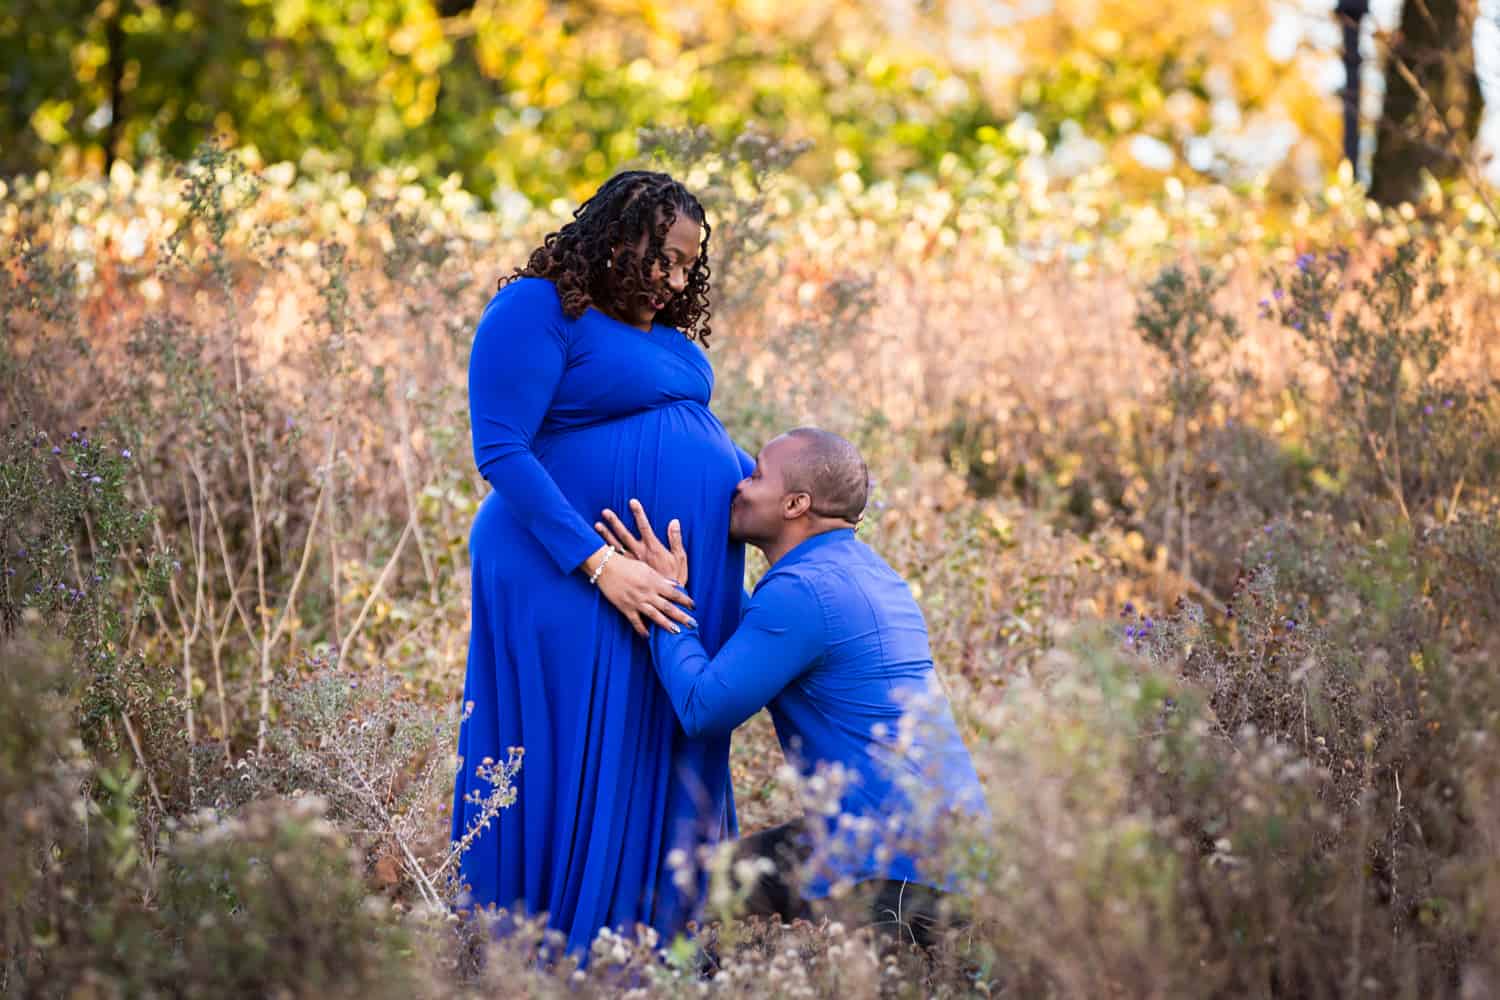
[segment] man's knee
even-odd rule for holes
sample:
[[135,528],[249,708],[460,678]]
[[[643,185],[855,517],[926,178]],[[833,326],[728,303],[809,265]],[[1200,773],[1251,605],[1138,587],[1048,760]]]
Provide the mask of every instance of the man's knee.
[[951,911],[951,898],[943,892],[922,884],[904,880],[873,880],[857,886],[841,910],[844,918],[854,924],[870,926],[886,938],[927,949],[932,947],[944,930],[957,925]]
[[733,849],[730,877],[746,915],[779,918],[786,923],[807,915],[807,907],[800,894],[800,873],[808,854],[802,823],[795,821],[741,838]]

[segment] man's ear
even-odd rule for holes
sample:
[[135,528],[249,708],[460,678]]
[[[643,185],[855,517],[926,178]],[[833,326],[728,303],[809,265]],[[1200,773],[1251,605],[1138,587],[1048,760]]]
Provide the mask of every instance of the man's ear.
[[783,512],[784,520],[792,520],[804,515],[811,509],[811,496],[804,492],[788,494],[783,503]]

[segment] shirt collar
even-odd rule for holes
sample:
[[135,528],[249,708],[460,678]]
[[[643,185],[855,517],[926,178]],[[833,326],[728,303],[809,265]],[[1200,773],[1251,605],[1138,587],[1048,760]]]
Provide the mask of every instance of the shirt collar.
[[773,568],[777,569],[804,561],[817,551],[829,545],[848,540],[854,540],[855,528],[838,528],[814,535],[804,540],[784,555]]

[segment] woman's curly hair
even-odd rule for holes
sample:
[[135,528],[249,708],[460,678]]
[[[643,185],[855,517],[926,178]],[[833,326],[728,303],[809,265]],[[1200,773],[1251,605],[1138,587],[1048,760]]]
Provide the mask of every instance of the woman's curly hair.
[[[543,244],[532,252],[526,266],[501,279],[500,288],[521,277],[544,277],[555,284],[565,315],[576,320],[592,305],[608,310],[647,291],[652,265],[668,266],[663,249],[664,239],[680,212],[700,223],[703,233],[699,254],[691,267],[684,292],[672,297],[656,318],[706,347],[711,333],[709,242],[711,231],[702,205],[684,186],[665,173],[646,171],[623,171],[608,180],[573,212],[573,221],[545,237]],[[643,255],[635,253],[642,236],[648,237]]]

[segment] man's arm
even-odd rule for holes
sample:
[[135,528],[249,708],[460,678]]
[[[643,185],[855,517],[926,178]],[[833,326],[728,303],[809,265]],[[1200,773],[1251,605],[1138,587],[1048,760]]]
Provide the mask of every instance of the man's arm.
[[684,730],[691,737],[727,734],[766,705],[784,688],[818,661],[825,649],[825,628],[821,607],[812,589],[796,577],[778,577],[767,580],[754,596],[737,629],[715,657],[709,658],[694,627],[675,634],[659,627],[653,628],[650,640],[654,665]]

